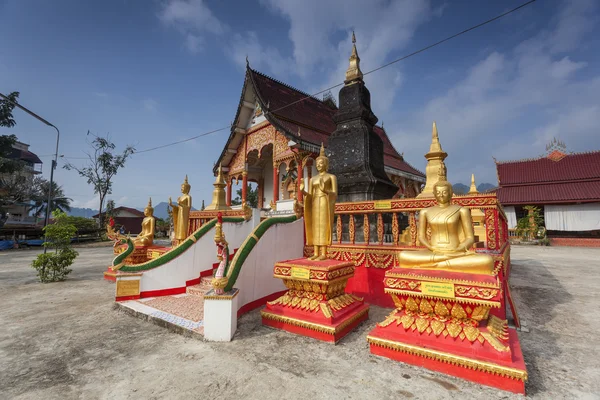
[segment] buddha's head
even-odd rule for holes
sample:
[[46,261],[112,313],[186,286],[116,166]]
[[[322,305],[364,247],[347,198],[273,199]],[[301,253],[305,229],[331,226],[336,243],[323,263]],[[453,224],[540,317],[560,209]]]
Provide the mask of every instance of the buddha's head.
[[326,172],[328,169],[329,164],[328,159],[325,154],[325,152],[323,144],[322,144],[319,157],[316,158],[316,167],[318,172],[323,173],[321,172]]
[[147,217],[149,217],[153,216],[153,212],[154,210],[152,206],[152,202],[150,197],[148,204],[144,210],[144,215]]
[[439,180],[433,187],[433,192],[435,197],[437,201],[440,205],[446,205],[450,203],[452,198],[453,193],[453,189],[451,183],[445,180]]
[[187,195],[189,192],[191,188],[191,187],[188,182],[188,178],[186,174],[186,176],[184,182],[181,187],[181,189],[182,193]]

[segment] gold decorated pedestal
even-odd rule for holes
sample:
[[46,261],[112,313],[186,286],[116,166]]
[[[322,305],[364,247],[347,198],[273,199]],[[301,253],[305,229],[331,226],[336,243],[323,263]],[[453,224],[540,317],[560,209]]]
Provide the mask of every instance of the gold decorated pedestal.
[[517,335],[514,329],[509,329],[507,321],[501,318],[504,296],[501,283],[496,275],[475,274],[438,270],[406,268],[395,268],[385,272],[385,292],[391,296],[396,307],[367,337],[372,353],[416,365],[513,392],[523,393],[527,374]]
[[354,263],[334,260],[323,260],[319,261],[303,258],[294,260],[284,261],[276,263],[274,269],[274,277],[282,279],[288,290],[284,295],[272,302],[268,302],[266,308],[261,311],[262,321],[264,325],[321,340],[335,343],[357,326],[364,320],[368,319],[368,306],[358,297],[345,293],[345,288],[349,278],[354,275]]

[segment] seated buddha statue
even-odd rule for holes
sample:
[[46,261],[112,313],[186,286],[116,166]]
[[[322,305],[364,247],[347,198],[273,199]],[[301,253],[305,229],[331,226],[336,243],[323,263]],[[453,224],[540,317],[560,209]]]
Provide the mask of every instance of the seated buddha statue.
[[[438,205],[421,210],[419,219],[418,236],[420,243],[425,246],[428,250],[412,251],[402,251],[399,256],[399,267],[406,268],[437,269],[483,274],[492,274],[494,266],[493,258],[485,254],[479,254],[469,250],[475,241],[470,209],[464,207],[451,204],[453,191],[450,183],[445,180],[440,180],[434,185],[433,190]],[[431,240],[427,239],[426,233],[429,226],[431,230]],[[460,236],[464,236],[462,242]]]
[[145,217],[142,222],[142,230],[140,234],[135,238],[134,242],[134,246],[138,247],[149,246],[153,245],[153,241],[155,230],[155,219],[153,215],[153,210],[152,203],[150,198],[147,206],[144,211]]

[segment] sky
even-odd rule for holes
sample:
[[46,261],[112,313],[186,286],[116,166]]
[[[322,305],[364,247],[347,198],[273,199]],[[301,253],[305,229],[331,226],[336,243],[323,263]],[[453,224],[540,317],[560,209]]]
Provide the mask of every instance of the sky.
[[[60,128],[59,166],[54,175],[75,207],[98,208],[98,199],[84,178],[62,168],[67,161],[82,167],[91,134],[109,135],[119,150],[130,144],[142,150],[184,139],[230,124],[235,116],[243,84],[246,55],[253,68],[310,94],[343,81],[351,49],[351,34],[354,29],[363,73],[510,10],[526,1],[364,0],[247,0],[242,2],[198,0],[107,0],[100,2],[72,0],[0,0],[0,93],[20,92],[19,102]],[[555,137],[565,142],[570,152],[600,150],[600,42],[600,3],[593,0],[539,0],[511,15],[365,77],[372,99],[372,107],[399,152],[416,168],[424,171],[431,137],[431,122],[436,121],[442,146],[449,155],[446,162],[450,182],[468,184],[472,172],[479,183],[498,184],[494,159],[501,161],[537,157],[546,153],[546,144]],[[211,170],[230,133],[226,130],[178,145],[134,155],[114,179],[112,196],[118,205],[143,208],[151,195],[155,204],[179,196],[182,181],[187,173],[195,206],[210,202],[214,178]],[[15,110],[16,127],[0,129],[0,134],[13,133],[44,161],[43,174],[48,179],[57,132],[21,111]],[[331,92],[337,99],[339,88]]]

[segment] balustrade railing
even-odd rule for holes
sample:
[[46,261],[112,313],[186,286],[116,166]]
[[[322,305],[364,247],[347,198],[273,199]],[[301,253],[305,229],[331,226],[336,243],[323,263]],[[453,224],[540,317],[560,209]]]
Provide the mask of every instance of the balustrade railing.
[[228,210],[210,210],[192,211],[190,212],[188,234],[190,235],[197,230],[204,224],[212,219],[217,218],[218,213],[222,213],[222,217],[243,217],[247,220],[251,219],[252,213],[252,209],[248,207],[243,208]]
[[[382,200],[347,203],[336,203],[335,208],[335,229],[333,233],[333,245],[341,246],[345,245],[378,246],[419,247],[418,240],[417,223],[419,210],[436,205],[435,199],[393,199],[391,200]],[[485,216],[484,220],[486,231],[486,248],[490,250],[499,250],[508,239],[507,219],[494,194],[482,194],[471,196],[454,196],[452,202],[470,209],[479,209],[483,211]]]

